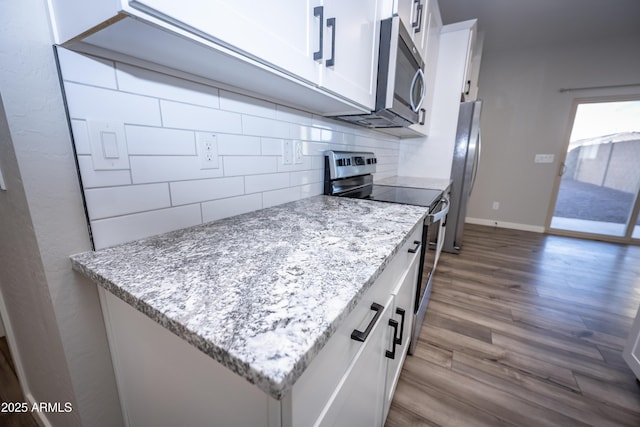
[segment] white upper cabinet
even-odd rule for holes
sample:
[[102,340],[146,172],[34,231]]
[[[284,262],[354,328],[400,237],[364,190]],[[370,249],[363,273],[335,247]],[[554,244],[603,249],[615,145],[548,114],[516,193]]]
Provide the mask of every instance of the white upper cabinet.
[[317,82],[318,66],[313,60],[313,50],[318,50],[320,20],[314,16],[312,0],[296,0],[258,1],[252,2],[232,0],[184,0],[180,1],[168,0],[139,0],[130,2],[131,6],[158,17],[164,17],[178,26],[197,33],[206,38],[225,45],[286,72],[311,82]]
[[378,58],[380,13],[378,0],[345,1],[341,0],[324,0],[324,21],[325,19],[323,58],[321,62],[323,69],[321,76],[320,85],[336,94],[340,94],[360,104],[373,109],[375,102],[377,78],[377,64]]
[[180,2],[165,0],[49,0],[53,30],[56,42],[70,49],[122,61],[144,61],[139,65],[154,64],[208,79],[213,82],[237,88],[241,92],[314,113],[329,116],[367,113],[374,108],[381,0],[364,0],[356,2],[333,0],[269,0],[250,2],[227,0],[184,0]]

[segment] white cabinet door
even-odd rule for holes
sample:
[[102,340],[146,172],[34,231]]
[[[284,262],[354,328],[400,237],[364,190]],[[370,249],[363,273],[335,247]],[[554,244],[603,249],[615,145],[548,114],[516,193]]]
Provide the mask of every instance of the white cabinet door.
[[[413,319],[417,278],[419,268],[420,254],[418,250],[413,259],[413,260],[395,289],[392,294],[394,297],[394,305],[393,310],[389,313],[391,319],[397,322],[398,326],[398,341],[395,346],[395,357],[388,360],[387,376],[385,388],[385,401],[384,406],[383,421],[385,420],[394,395],[395,390],[409,346],[412,334]],[[388,345],[391,349],[393,337],[390,337]]]
[[421,53],[425,50],[427,40],[428,24],[428,17],[433,0],[400,0],[398,4],[398,15],[411,36],[414,43]]
[[321,75],[321,87],[370,109],[374,108],[377,79],[377,66],[379,39],[379,0],[346,1],[342,0],[324,0],[324,58],[321,64],[323,68]]
[[318,16],[314,16],[314,6],[319,6],[320,0],[267,0],[250,2],[233,0],[184,0],[180,1],[168,0],[130,0],[131,6],[144,11],[187,30],[243,53],[275,68],[313,83],[318,83],[319,64],[313,60],[313,53],[319,50],[319,34],[321,22]]
[[425,23],[426,29],[423,36],[421,53],[425,62],[424,70],[425,80],[425,97],[421,109],[420,122],[410,126],[411,129],[423,135],[428,135],[428,131],[430,126],[431,115],[433,104],[433,97],[435,85],[435,79],[437,67],[440,36],[440,31],[442,27],[442,21],[437,1],[429,0]]
[[386,350],[391,330],[388,321],[393,303],[393,296],[390,296],[384,303],[382,312],[358,354],[343,377],[320,417],[314,425],[323,427],[334,426],[364,427],[381,426],[382,422],[385,381],[385,375],[387,364]]
[[637,378],[640,379],[640,308],[639,308],[628,336],[627,342],[623,350],[622,356]]

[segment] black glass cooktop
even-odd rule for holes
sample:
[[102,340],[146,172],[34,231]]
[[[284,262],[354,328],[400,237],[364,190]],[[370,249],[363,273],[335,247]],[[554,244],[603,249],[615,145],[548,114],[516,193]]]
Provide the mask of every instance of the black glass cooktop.
[[372,193],[367,199],[386,202],[406,204],[419,206],[430,207],[436,204],[441,198],[443,193],[441,190],[391,186],[377,185],[373,185]]

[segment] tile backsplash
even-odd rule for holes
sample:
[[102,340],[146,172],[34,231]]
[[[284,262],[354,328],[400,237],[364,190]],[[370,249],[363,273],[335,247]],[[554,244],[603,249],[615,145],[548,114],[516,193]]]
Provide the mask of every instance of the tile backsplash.
[[[396,138],[208,85],[135,66],[101,59],[58,48],[58,56],[92,233],[96,249],[320,194],[323,190],[323,152],[328,149],[373,151],[378,157],[376,180],[397,174],[399,144]],[[125,128],[120,154],[129,158],[116,169],[104,170],[95,166],[95,143],[92,150],[90,126],[94,122],[109,122]],[[217,168],[203,168],[197,139],[200,132],[216,135]],[[285,164],[283,154],[284,141],[297,142],[302,148],[302,157],[297,164]]]

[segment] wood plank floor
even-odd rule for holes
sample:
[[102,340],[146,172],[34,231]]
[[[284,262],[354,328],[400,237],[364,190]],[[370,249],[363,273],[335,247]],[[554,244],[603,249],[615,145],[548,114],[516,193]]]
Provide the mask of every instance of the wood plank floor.
[[640,387],[631,371],[622,360],[621,352],[640,301],[640,247],[621,245],[488,227],[468,225],[465,231],[465,243],[461,255],[442,254],[434,280],[433,292],[415,354],[407,358],[387,420],[387,426],[640,426]]
[[[8,343],[5,337],[0,337],[0,403],[5,402],[21,403],[26,401],[16,375],[15,365],[9,351]],[[30,413],[9,413],[0,411],[0,426],[5,427],[38,427],[38,425],[33,417]]]

